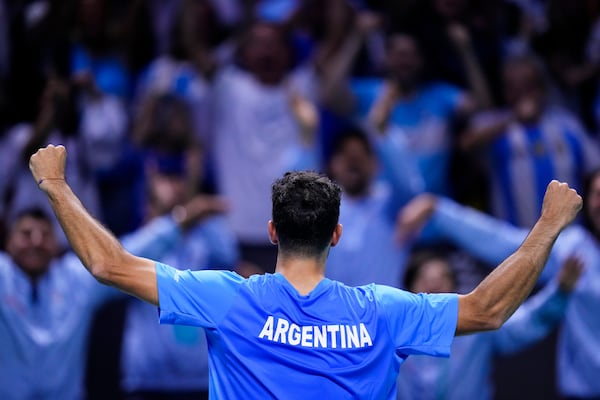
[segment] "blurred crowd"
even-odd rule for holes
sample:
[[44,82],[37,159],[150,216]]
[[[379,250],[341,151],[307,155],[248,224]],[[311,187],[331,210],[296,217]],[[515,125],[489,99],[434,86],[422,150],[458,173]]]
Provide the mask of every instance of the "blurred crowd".
[[2,399],[206,399],[208,387],[206,337],[197,328],[159,326],[154,308],[91,283],[70,251],[47,202],[28,172],[28,157],[46,143],[64,144],[68,150],[67,179],[85,207],[134,252],[183,269],[226,268],[245,275],[274,272],[277,251],[267,236],[271,183],[288,170],[313,169],[331,176],[344,189],[340,216],[344,239],[330,253],[326,274],[349,285],[386,284],[418,292],[467,291],[513,250],[539,216],[546,185],[553,179],[565,181],[584,195],[585,208],[577,227],[560,238],[536,293],[501,333],[457,341],[451,360],[418,359],[399,372],[399,399],[494,399],[492,367],[497,355],[512,353],[559,332],[542,357],[527,360],[533,376],[557,356],[556,374],[543,390],[520,398],[600,398],[600,173],[600,0],[0,0],[0,236],[4,245],[0,260],[0,344],[12,351],[0,357],[0,376],[9,377]]

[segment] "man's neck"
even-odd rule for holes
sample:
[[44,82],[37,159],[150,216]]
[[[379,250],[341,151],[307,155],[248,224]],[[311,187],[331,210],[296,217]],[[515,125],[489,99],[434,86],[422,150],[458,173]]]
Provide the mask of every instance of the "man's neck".
[[307,295],[315,288],[324,277],[324,272],[326,257],[307,257],[295,255],[284,254],[280,251],[278,255],[275,272],[281,273],[292,286],[302,295]]

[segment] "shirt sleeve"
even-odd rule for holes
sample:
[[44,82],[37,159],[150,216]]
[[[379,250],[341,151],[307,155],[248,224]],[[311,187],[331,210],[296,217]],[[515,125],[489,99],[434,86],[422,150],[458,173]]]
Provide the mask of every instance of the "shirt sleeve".
[[[394,220],[399,209],[417,194],[422,193],[425,189],[425,182],[417,164],[417,160],[411,152],[404,136],[400,134],[392,134],[390,132],[382,138],[378,135],[374,137],[374,142],[382,169],[382,178],[389,183],[392,190],[392,194],[388,212],[389,211]],[[392,130],[400,128],[391,125],[388,129]]]
[[357,78],[350,81],[351,90],[355,98],[356,104],[354,112],[355,117],[362,119],[366,118],[377,97],[377,94],[382,84],[381,81],[373,79]]
[[576,162],[581,164],[577,166],[580,168],[579,174],[587,174],[594,171],[600,167],[600,149],[597,144],[585,130],[579,121],[573,115],[568,115],[563,118],[566,125],[566,136],[572,143],[574,150]]
[[439,82],[434,85],[434,92],[436,97],[441,101],[444,106],[445,112],[446,115],[451,116],[457,111],[460,105],[464,100],[466,95],[464,91],[455,86],[448,84]]
[[244,278],[233,272],[227,271],[201,270],[203,271],[179,270],[161,263],[156,263],[156,272],[159,301],[159,317],[160,323],[196,326],[206,328],[216,328],[224,318],[234,301],[240,285],[244,282]]
[[137,256],[152,259],[161,259],[166,254],[174,249],[177,243],[182,237],[178,226],[170,216],[164,216],[155,219],[139,229],[121,238],[121,242],[124,248],[131,253]]
[[557,326],[564,316],[568,305],[569,294],[559,290],[557,281],[552,281],[545,286],[539,293],[527,300],[499,330],[493,332],[495,346],[498,352],[502,354],[507,354],[514,353],[544,338]]
[[[492,217],[486,214],[458,204],[448,199],[440,198],[431,219],[426,227],[429,235],[448,239],[454,244],[494,268],[518,249],[528,234],[528,230],[516,227],[506,222]],[[559,236],[551,252],[545,267],[539,278],[539,283],[546,283],[557,273],[564,259],[572,252],[573,246],[576,242],[574,239],[581,236],[574,235],[574,228],[567,228]]]
[[396,350],[405,355],[419,354],[443,357],[449,357],[451,347],[455,334],[458,316],[458,294],[414,294],[394,288],[380,285],[376,285],[376,297],[385,314],[388,324],[388,328],[393,339]]
[[437,235],[450,240],[455,244],[484,261],[494,266],[500,263],[517,249],[527,236],[527,229],[518,228],[504,221],[495,218],[469,207],[463,206],[449,199],[440,197],[435,210],[430,220],[428,228],[434,230]]

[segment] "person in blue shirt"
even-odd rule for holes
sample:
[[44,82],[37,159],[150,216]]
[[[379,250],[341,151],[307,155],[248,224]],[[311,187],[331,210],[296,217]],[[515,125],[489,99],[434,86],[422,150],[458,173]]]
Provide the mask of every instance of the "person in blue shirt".
[[355,117],[369,121],[378,131],[403,137],[416,160],[418,168],[424,179],[426,190],[433,193],[448,195],[452,193],[449,174],[451,157],[454,140],[452,133],[452,126],[456,120],[464,118],[480,107],[486,106],[489,102],[488,90],[467,38],[461,38],[465,64],[469,72],[470,90],[467,91],[445,82],[427,80],[424,75],[426,63],[417,39],[413,36],[403,33],[394,33],[387,38],[386,55],[387,78],[357,78],[351,80],[351,88],[356,100]]
[[454,335],[499,328],[522,302],[535,284],[558,235],[576,216],[581,207],[581,197],[565,184],[553,181],[549,186],[541,217],[521,247],[469,294],[413,294],[387,286],[373,284],[351,288],[323,277],[329,248],[339,243],[343,227],[338,223],[341,189],[327,178],[312,172],[291,172],[274,182],[272,189],[272,219],[266,224],[270,240],[279,247],[275,274],[255,275],[247,279],[229,271],[182,271],[127,252],[113,235],[87,213],[64,179],[65,147],[49,145],[30,157],[30,166],[34,179],[47,196],[72,246],[84,265],[97,280],[116,287],[159,307],[160,320],[164,323],[195,325],[205,329],[208,340],[210,365],[209,390],[212,398],[346,398],[394,399],[396,395],[396,379],[401,363],[411,354],[448,356]]
[[[118,291],[99,284],[83,271],[79,259],[72,253],[60,255],[58,239],[49,216],[41,209],[29,208],[17,215],[9,230],[5,252],[0,253],[0,342],[2,346],[0,361],[0,398],[4,400],[43,399],[79,400],[84,397],[83,388],[87,341],[94,312],[103,304],[122,295]],[[150,257],[159,257],[169,245],[169,238],[178,231],[178,225],[168,216],[155,219],[146,226],[123,239],[123,245],[133,253]],[[181,222],[186,224],[194,220],[196,211],[188,206],[189,214]]]
[[460,145],[465,151],[471,151],[478,158],[486,179],[490,211],[496,217],[525,228],[532,227],[536,220],[546,185],[553,179],[568,182],[571,187],[581,190],[584,176],[600,166],[600,150],[597,144],[585,130],[579,118],[557,102],[552,96],[551,85],[546,79],[547,75],[540,60],[531,54],[508,57],[503,68],[503,91],[507,103],[505,107],[482,112],[471,119],[465,132],[461,134]]
[[[495,331],[457,337],[452,344],[451,351],[452,357],[447,359],[418,356],[409,357],[402,366],[398,378],[398,400],[409,400],[446,399],[450,400],[477,399],[493,399],[492,364],[495,356],[515,353],[544,338],[560,323],[566,312],[570,295],[582,272],[581,264],[574,259],[564,263],[558,278],[533,297],[526,301],[501,328]],[[433,293],[456,292],[457,279],[449,258],[443,253],[426,249],[415,252],[408,261],[404,284],[407,289],[415,293]]]
[[413,196],[423,191],[424,185],[418,170],[401,138],[387,135],[369,135],[357,129],[341,131],[333,142],[331,158],[328,163],[328,175],[342,187],[339,222],[344,226],[344,240],[330,252],[325,276],[351,286],[373,283],[397,286],[401,278],[408,248],[395,242],[393,233],[396,215],[401,206],[405,205]]
[[[600,396],[600,334],[600,318],[598,314],[600,301],[600,169],[590,175],[584,190],[584,225],[575,224],[565,229],[558,238],[539,281],[542,285],[551,280],[558,273],[561,264],[572,258],[578,259],[583,265],[584,271],[572,294],[560,331],[557,346],[557,378],[559,394],[565,398],[596,399]],[[405,236],[410,232],[414,232],[427,221],[425,230],[429,235],[446,238],[459,247],[491,265],[507,256],[520,246],[528,231],[441,197],[424,194],[411,201],[400,213],[399,225]]]

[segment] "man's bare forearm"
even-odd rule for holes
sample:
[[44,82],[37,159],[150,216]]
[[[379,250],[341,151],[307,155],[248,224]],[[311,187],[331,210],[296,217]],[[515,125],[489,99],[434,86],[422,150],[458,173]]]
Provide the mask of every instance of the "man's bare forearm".
[[65,181],[59,180],[43,181],[50,203],[60,223],[73,250],[93,276],[103,283],[109,284],[152,303],[158,304],[154,266],[152,261],[139,258],[132,255],[125,251],[118,240],[100,223],[90,215]]
[[550,253],[553,244],[561,230],[550,223],[544,223],[540,221],[532,230],[519,249],[504,261],[485,278],[471,294],[475,296],[482,310],[492,316],[491,325],[482,329],[498,328],[509,318],[530,293],[537,281]]
[[574,190],[570,189],[567,185],[553,181],[548,186],[545,197],[541,216],[517,251],[505,260],[482,281],[472,292],[459,298],[459,315],[457,327],[458,334],[499,328],[514,312],[530,293],[538,279],[541,272],[548,258],[553,245],[563,228],[572,222],[581,207],[581,199]]
[[87,269],[94,274],[94,267],[104,265],[107,253],[118,257],[122,257],[123,250],[119,242],[97,221],[90,215],[65,181],[49,181],[43,183],[47,188],[47,195],[51,205],[73,249]]

